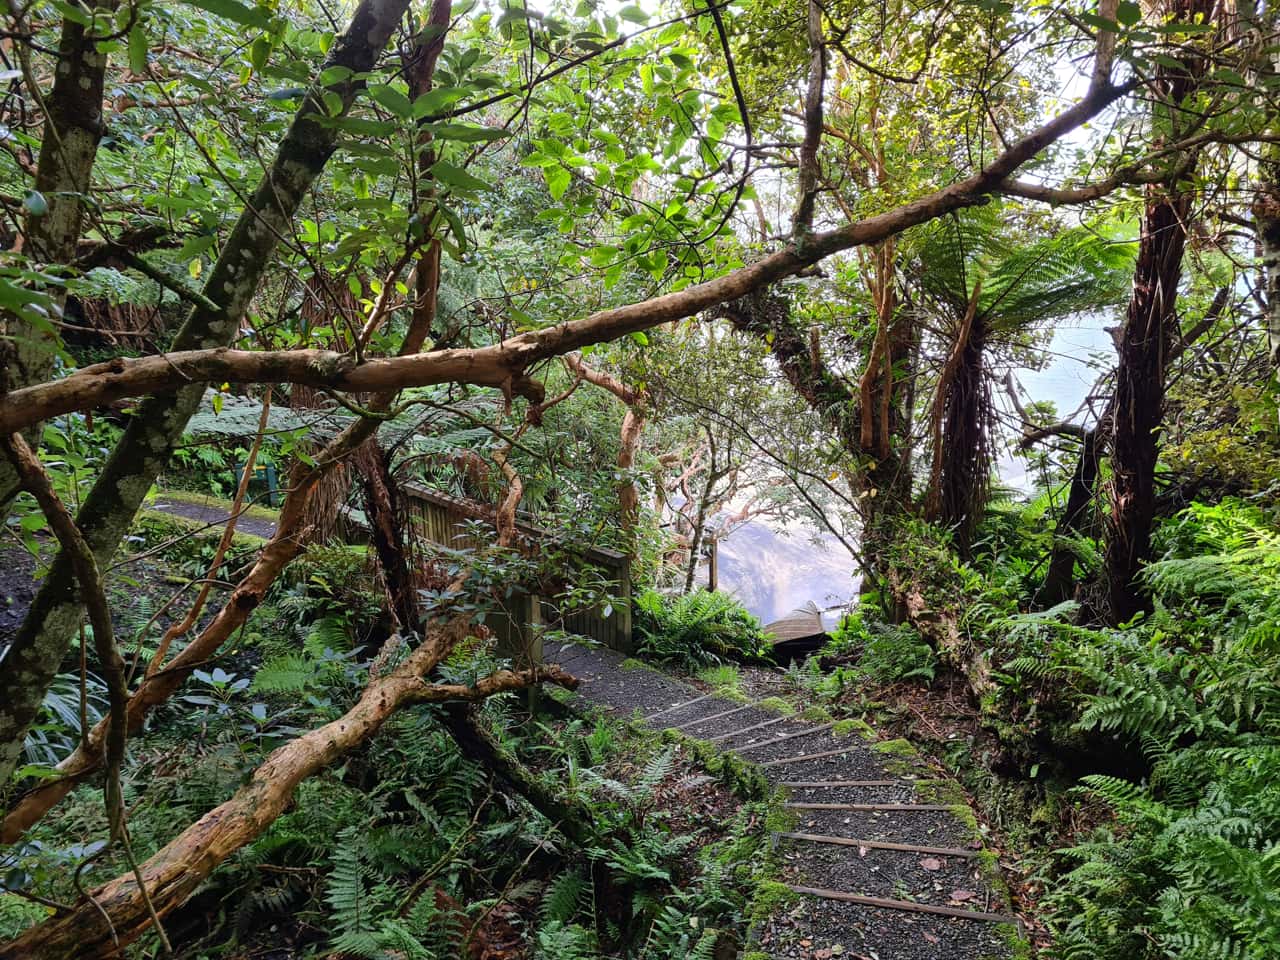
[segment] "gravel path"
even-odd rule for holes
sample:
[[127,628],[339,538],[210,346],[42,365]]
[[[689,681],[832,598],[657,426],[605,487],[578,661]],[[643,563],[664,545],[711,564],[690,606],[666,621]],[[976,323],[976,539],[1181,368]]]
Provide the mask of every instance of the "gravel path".
[[[228,510],[224,501],[212,500],[202,503],[164,499],[162,494],[148,509],[171,514],[214,526],[225,526],[229,516]],[[236,522],[236,532],[268,539],[275,533],[276,525],[272,522],[242,514]]]
[[917,782],[908,760],[879,751],[862,737],[826,725],[777,715],[756,706],[709,695],[610,650],[572,645],[547,650],[548,660],[560,663],[582,680],[576,696],[585,703],[623,717],[638,717],[657,729],[673,728],[756,763],[769,780],[787,791],[790,804],[901,805],[906,809],[794,809],[790,833],[907,846],[905,850],[778,835],[782,882],[801,890],[754,928],[751,949],[780,960],[1001,960],[1014,956],[1018,936],[1001,883],[992,883],[979,858],[981,840],[970,822],[950,809],[918,809],[949,803],[937,797],[936,783]]

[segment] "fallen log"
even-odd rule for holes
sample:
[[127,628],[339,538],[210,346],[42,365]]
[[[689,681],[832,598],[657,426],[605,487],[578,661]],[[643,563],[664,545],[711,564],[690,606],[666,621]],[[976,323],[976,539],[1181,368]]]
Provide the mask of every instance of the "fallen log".
[[[207,813],[139,867],[157,915],[162,918],[182,905],[225,859],[260,836],[287,807],[298,785],[374,735],[391,715],[405,706],[431,702],[478,701],[498,693],[521,689],[547,680],[572,689],[578,682],[555,665],[519,671],[498,671],[470,686],[428,683],[422,678],[444,658],[471,626],[461,618],[428,632],[426,638],[393,673],[369,683],[358,702],[340,718],[275,749],[232,798]],[[132,871],[101,885],[72,909],[33,926],[16,939],[0,947],[0,960],[91,960],[116,956],[150,927],[151,919]]]

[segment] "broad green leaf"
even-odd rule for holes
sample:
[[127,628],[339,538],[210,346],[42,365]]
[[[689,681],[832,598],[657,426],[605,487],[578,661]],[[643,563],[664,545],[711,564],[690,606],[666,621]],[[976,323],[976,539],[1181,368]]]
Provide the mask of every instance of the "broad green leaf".
[[566,168],[561,166],[549,166],[542,169],[551,196],[557,201],[561,199],[569,186],[571,179],[570,171]]
[[649,20],[649,16],[643,9],[636,5],[628,5],[618,11],[618,16],[630,22],[641,25],[647,24]]
[[403,119],[407,119],[413,116],[413,104],[403,92],[391,86],[382,84],[368,86],[368,93],[377,102],[397,117]]
[[134,74],[144,74],[147,68],[148,54],[148,43],[145,31],[140,22],[134,24],[128,35],[128,53],[130,69]]
[[457,212],[446,206],[441,206],[441,212],[450,226],[450,230],[456,242],[460,254],[465,254],[467,249],[467,240],[464,225]]
[[353,72],[350,68],[339,65],[327,68],[320,73],[317,79],[317,83],[321,86],[329,86],[344,81],[353,76]]
[[413,116],[418,120],[446,110],[458,101],[470,91],[468,87],[441,87],[422,94],[413,101]]
[[268,29],[270,25],[270,15],[264,10],[244,4],[236,0],[182,0],[187,4],[206,11],[220,17],[234,21],[243,25],[262,30]]
[[473,124],[453,123],[442,123],[429,125],[433,135],[439,139],[463,142],[482,142],[493,141],[506,138],[509,134],[506,130],[487,127]]
[[267,64],[271,50],[271,40],[265,33],[256,38],[250,46],[250,61],[255,71],[261,72]]
[[430,173],[439,182],[458,189],[474,191],[486,191],[492,189],[491,185],[462,169],[444,161],[437,161],[431,168]]

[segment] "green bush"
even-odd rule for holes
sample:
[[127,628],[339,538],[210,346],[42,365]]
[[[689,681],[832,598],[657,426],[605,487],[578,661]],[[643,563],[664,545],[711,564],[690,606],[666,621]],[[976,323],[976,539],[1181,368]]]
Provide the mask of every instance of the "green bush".
[[878,683],[891,683],[908,680],[933,681],[938,663],[936,653],[920,636],[918,632],[908,626],[887,624],[875,619],[859,608],[843,616],[822,653],[827,656],[846,656],[852,658],[851,670],[854,675]]
[[1143,575],[1157,603],[1152,616],[1122,629],[1091,629],[1075,625],[1072,604],[1007,621],[1009,635],[1025,653],[1006,664],[1002,682],[1028,681],[1047,686],[1074,708],[1075,731],[1114,739],[1117,747],[1151,766],[1144,782],[1101,776],[1084,777],[1082,790],[1112,807],[1116,820],[1060,854],[1066,868],[1045,897],[1057,935],[1055,954],[1066,959],[1139,960],[1233,958],[1252,960],[1274,957],[1280,940],[1280,665],[1280,537],[1273,518],[1255,508],[1229,503],[1196,506],[1166,525],[1158,537],[1166,558],[1149,566]]
[[667,597],[652,590],[644,590],[634,600],[634,623],[638,653],[651,659],[700,666],[714,665],[729,660],[752,659],[767,655],[768,645],[759,620],[745,610],[740,603],[727,594],[700,590],[683,596]]

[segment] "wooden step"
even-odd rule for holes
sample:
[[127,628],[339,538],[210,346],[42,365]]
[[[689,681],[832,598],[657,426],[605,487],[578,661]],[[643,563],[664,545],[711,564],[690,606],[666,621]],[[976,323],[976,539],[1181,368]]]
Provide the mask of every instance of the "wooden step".
[[799,894],[881,908],[908,912],[930,914],[963,919],[988,922],[1017,924],[1019,919],[1014,916],[952,907],[873,897],[833,890],[788,884],[789,889]]
[[857,749],[856,744],[849,747],[778,759],[759,763],[759,767],[770,767],[811,760],[845,755]]
[[[819,726],[775,737],[771,739],[734,749],[738,753],[743,753],[797,738],[807,737],[824,732],[833,727],[835,723],[828,723]],[[760,766],[768,766],[767,763]]]
[[707,743],[716,743],[733,739],[744,734],[757,730],[769,727],[782,722],[788,719],[787,717],[779,717],[759,723],[724,734],[706,739]]
[[960,848],[937,847],[882,841],[875,841],[826,835],[791,832],[781,832],[776,835],[781,838],[817,843],[926,854],[941,856],[975,859],[980,851]]
[[808,810],[866,811],[897,811],[910,812],[949,811],[954,809],[956,805],[936,804],[879,803],[811,803],[802,802],[783,804],[787,809]]
[[752,708],[750,704],[736,707],[712,715],[678,725],[676,729],[683,730],[687,730],[707,722],[729,716]]
[[706,694],[701,696],[691,699],[648,715],[642,716],[642,721],[647,723],[659,716],[679,710],[692,705],[712,698],[714,694]]

